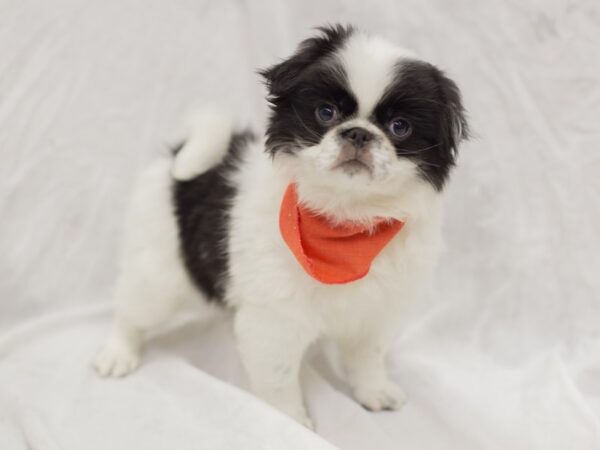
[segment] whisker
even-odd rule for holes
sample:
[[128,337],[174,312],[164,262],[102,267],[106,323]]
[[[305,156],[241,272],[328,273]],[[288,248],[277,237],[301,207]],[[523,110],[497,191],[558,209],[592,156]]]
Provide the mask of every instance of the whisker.
[[424,148],[414,150],[402,149],[403,148],[397,149],[401,154],[402,155],[407,155],[418,154],[434,148],[439,147],[442,143],[438,143]]
[[418,165],[425,165],[427,166],[439,168],[440,166],[440,165],[429,162],[424,161],[420,161],[419,160]]
[[421,175],[430,183],[435,186],[436,184],[433,179],[432,179],[430,175],[423,171],[421,171]]
[[305,140],[305,139],[296,138],[292,140],[285,140],[279,141],[274,145],[272,147],[273,151],[278,152],[276,151],[281,151],[289,153],[303,148],[315,144]]

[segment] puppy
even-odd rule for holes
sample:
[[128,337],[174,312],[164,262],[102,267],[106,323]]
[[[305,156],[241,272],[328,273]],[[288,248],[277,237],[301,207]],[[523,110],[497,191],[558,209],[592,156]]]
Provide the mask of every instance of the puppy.
[[397,330],[402,308],[418,296],[425,285],[442,246],[440,196],[455,161],[458,145],[468,132],[458,87],[440,69],[379,38],[340,25],[318,29],[320,34],[301,43],[294,56],[262,72],[268,91],[271,113],[264,139],[248,132],[233,132],[227,117],[208,112],[200,116],[185,143],[167,158],[159,160],[143,173],[134,194],[128,221],[116,294],[116,311],[113,331],[93,364],[102,376],[123,376],[137,368],[140,362],[143,332],[165,320],[186,298],[199,296],[235,309],[235,331],[241,357],[255,394],[310,428],[299,382],[299,372],[305,348],[321,337],[333,338],[338,344],[354,399],[372,411],[400,408],[406,395],[387,375],[385,359]]

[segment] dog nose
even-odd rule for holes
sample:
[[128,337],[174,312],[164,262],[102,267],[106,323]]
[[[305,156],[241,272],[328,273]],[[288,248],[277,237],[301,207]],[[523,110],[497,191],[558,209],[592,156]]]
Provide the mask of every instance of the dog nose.
[[373,134],[367,130],[363,128],[359,127],[354,127],[345,130],[341,132],[341,136],[346,140],[352,143],[355,148],[361,148],[368,142],[372,140]]

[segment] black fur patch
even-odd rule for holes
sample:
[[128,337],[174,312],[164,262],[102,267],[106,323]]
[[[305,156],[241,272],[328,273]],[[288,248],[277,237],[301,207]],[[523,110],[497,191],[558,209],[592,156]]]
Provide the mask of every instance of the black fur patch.
[[[232,135],[226,156],[218,165],[188,181],[174,181],[173,191],[174,207],[179,230],[180,249],[183,261],[194,283],[209,299],[220,301],[224,299],[228,275],[229,259],[227,249],[229,226],[229,210],[237,189],[230,184],[229,180],[249,142],[256,138],[251,132],[245,132]],[[175,151],[180,150],[180,145]]]
[[[441,190],[455,161],[457,147],[460,141],[468,137],[468,127],[458,87],[440,70],[427,62],[405,60],[398,64],[397,81],[392,83],[374,110],[372,121],[387,133],[396,150],[398,156],[409,158],[419,166],[421,173],[437,190]],[[398,116],[411,122],[412,132],[408,138],[396,140],[388,133],[387,124]]]
[[281,63],[261,72],[266,81],[269,92],[268,100],[271,107],[271,114],[267,131],[266,150],[273,154],[279,151],[293,152],[303,147],[317,144],[327,130],[315,119],[315,108],[321,103],[334,103],[345,117],[351,116],[356,111],[357,101],[348,89],[346,75],[343,68],[335,61],[327,58],[340,48],[353,32],[352,27],[335,26],[318,28],[320,35],[303,41],[294,55]]

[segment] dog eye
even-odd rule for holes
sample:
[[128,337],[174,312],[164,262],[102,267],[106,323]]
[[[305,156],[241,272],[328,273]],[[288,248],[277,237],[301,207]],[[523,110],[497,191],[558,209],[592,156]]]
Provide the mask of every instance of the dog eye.
[[334,105],[330,104],[323,104],[318,106],[315,112],[317,119],[321,122],[325,124],[331,123],[337,118],[338,114],[338,110]]
[[389,131],[396,137],[402,138],[406,137],[411,133],[412,129],[410,124],[406,119],[398,118],[391,121],[388,126]]

